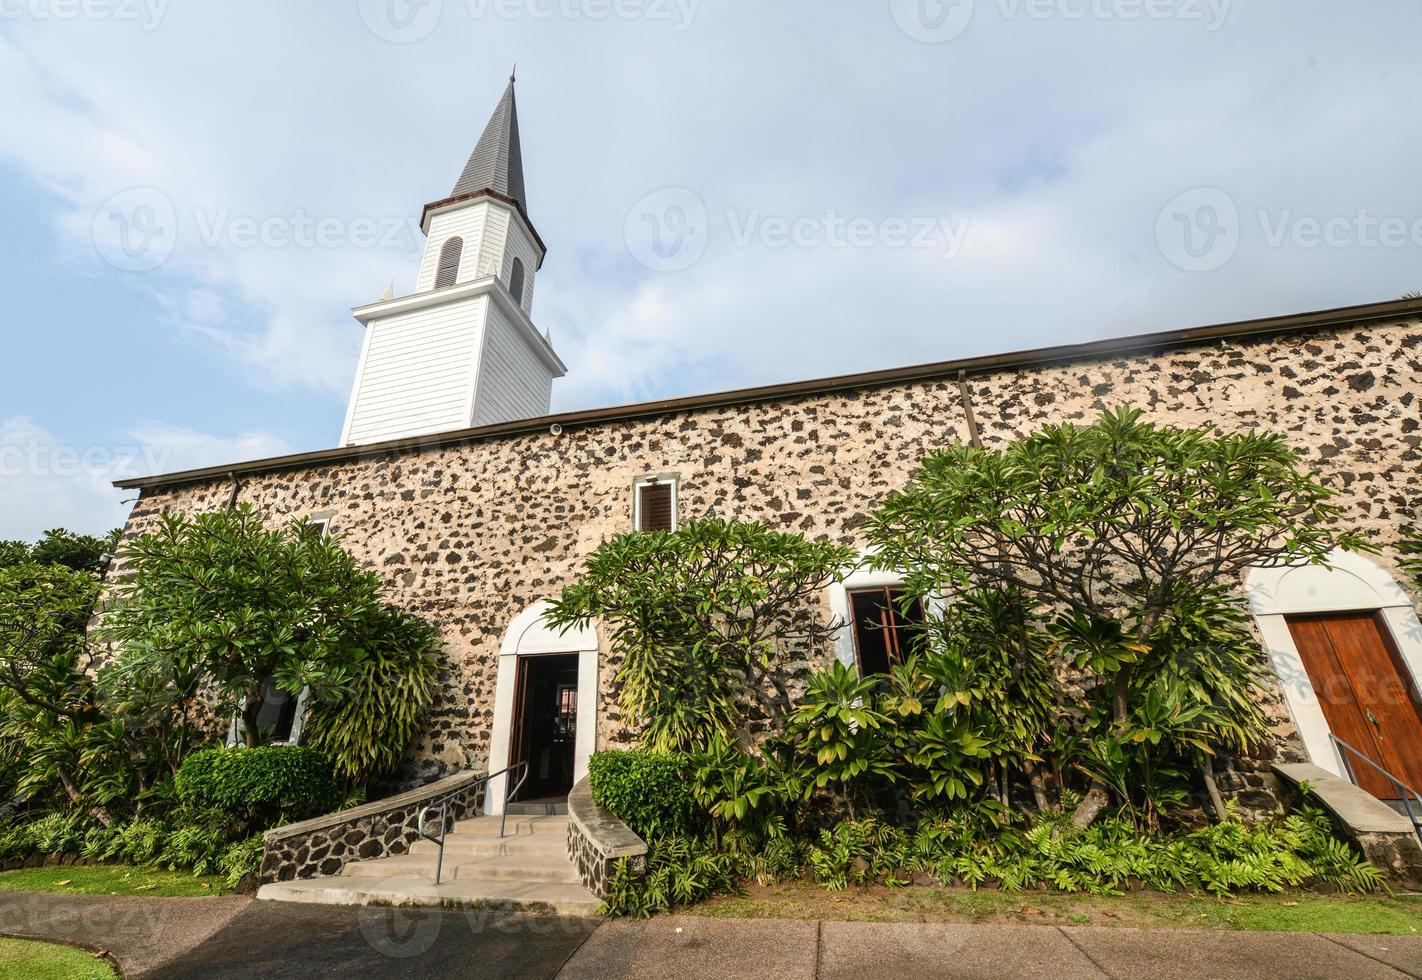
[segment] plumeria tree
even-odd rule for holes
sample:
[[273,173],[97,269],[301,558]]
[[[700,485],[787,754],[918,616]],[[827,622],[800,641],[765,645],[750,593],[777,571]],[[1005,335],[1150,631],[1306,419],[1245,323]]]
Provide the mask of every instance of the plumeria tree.
[[719,733],[748,747],[753,741],[756,718],[773,731],[780,728],[794,707],[786,669],[793,661],[817,655],[838,625],[821,612],[823,590],[854,567],[859,555],[852,549],[773,530],[759,523],[714,518],[688,521],[672,532],[635,532],[610,539],[589,558],[579,581],[564,590],[547,615],[552,625],[567,627],[598,619],[608,628],[613,650],[623,658],[616,677],[622,706],[641,727],[644,742],[653,748],[698,750]]
[[[890,495],[872,517],[868,534],[879,547],[878,563],[901,569],[913,590],[922,595],[993,589],[1050,612],[1057,651],[1094,680],[1107,736],[1135,746],[1157,735],[1132,711],[1144,705],[1163,655],[1178,649],[1186,612],[1252,567],[1325,560],[1331,548],[1363,546],[1357,534],[1334,532],[1332,496],[1280,435],[1258,432],[1227,433],[1152,424],[1136,409],[1105,411],[1092,424],[1054,424],[997,449],[957,445],[925,457],[905,488]],[[1177,731],[1181,744],[1209,745],[1210,731],[1254,729],[1257,699],[1199,685],[1171,688],[1168,718],[1195,717],[1199,726]],[[1081,824],[1091,821],[1107,801],[1107,783],[1097,775],[1076,817]],[[1219,664],[1208,662],[1209,644],[1194,644],[1195,667],[1220,678]],[[1213,701],[1192,715],[1191,697]]]

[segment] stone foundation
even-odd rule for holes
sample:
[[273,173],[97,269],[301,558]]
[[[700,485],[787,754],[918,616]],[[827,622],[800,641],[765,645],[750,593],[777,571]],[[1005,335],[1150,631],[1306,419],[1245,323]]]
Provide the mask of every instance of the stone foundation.
[[377,859],[406,853],[418,837],[418,817],[426,807],[448,805],[446,831],[457,821],[478,814],[482,806],[485,785],[483,773],[468,773],[446,778],[415,790],[348,810],[266,831],[265,848],[259,879],[259,884],[338,875],[349,861]]

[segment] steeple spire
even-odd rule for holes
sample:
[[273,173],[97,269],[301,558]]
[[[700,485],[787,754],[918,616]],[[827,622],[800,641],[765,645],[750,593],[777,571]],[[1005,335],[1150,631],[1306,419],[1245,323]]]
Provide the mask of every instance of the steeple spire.
[[525,193],[515,95],[515,78],[512,72],[508,85],[452,192],[451,198],[486,189],[513,200],[526,211],[527,207]]

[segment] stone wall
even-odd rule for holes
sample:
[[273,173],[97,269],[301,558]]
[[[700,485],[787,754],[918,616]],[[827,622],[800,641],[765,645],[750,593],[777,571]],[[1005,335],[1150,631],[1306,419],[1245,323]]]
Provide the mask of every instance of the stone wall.
[[[923,454],[965,434],[965,417],[956,379],[945,378],[580,426],[372,456],[353,461],[241,477],[236,499],[258,506],[274,522],[298,516],[332,515],[331,527],[359,559],[385,576],[398,603],[442,626],[447,660],[432,717],[406,768],[410,781],[487,764],[499,644],[511,620],[529,604],[556,594],[599,543],[631,527],[633,481],[641,475],[675,473],[680,479],[679,513],[756,519],[815,538],[861,546],[863,517],[891,490],[902,485]],[[979,373],[969,377],[978,424],[986,443],[997,446],[1052,421],[1088,420],[1100,409],[1124,404],[1140,407],[1156,422],[1282,431],[1339,494],[1345,525],[1365,532],[1383,550],[1377,560],[1395,572],[1397,527],[1417,510],[1422,493],[1422,456],[1418,398],[1422,393],[1422,327],[1409,321],[1213,342],[1165,350]],[[233,482],[223,479],[143,492],[125,531],[128,536],[144,530],[165,510],[210,511],[226,506]],[[610,688],[615,661],[602,657],[597,703],[599,749],[624,741],[627,733]],[[1272,707],[1280,739],[1287,745],[1293,729],[1281,702]]]
[[583,778],[570,791],[568,802],[568,855],[585,887],[599,898],[606,900],[609,896],[608,886],[618,860],[629,859],[634,873],[640,876],[645,872],[647,845],[613,814],[593,801],[587,779]]
[[[264,833],[264,852],[258,884],[337,875],[349,861],[377,859],[406,853],[418,837],[419,814],[427,807],[448,806],[446,831],[453,829],[454,822],[480,813],[485,786],[483,773],[470,773],[444,778],[421,788],[355,808],[270,830]],[[428,829],[438,826],[432,822]]]

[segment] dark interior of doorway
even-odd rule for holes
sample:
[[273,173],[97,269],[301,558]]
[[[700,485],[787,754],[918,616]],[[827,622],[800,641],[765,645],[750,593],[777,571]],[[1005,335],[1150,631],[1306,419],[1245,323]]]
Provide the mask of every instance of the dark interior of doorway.
[[572,787],[574,774],[578,691],[578,654],[520,657],[515,695],[515,712],[510,765],[526,760],[529,764],[527,780],[511,800],[520,802],[564,800]]

